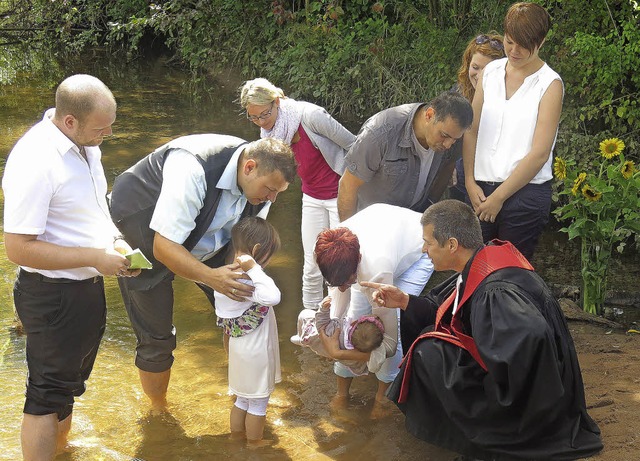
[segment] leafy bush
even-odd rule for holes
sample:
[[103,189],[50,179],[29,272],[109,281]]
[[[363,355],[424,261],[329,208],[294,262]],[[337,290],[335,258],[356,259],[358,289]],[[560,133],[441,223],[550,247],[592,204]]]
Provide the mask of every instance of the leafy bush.
[[[174,53],[174,62],[190,70],[194,81],[206,84],[206,75],[231,67],[239,68],[244,78],[267,77],[295,97],[316,102],[343,118],[362,119],[384,108],[403,103],[427,100],[453,85],[460,56],[469,38],[480,32],[502,29],[502,19],[511,1],[431,0],[162,0],[152,3],[142,0],[70,0],[55,2],[47,0],[0,2],[0,24],[27,31],[29,37],[56,43],[67,52],[76,52],[88,46],[103,45],[126,52],[131,57],[144,52],[150,47],[165,47]],[[627,158],[638,162],[638,147],[640,143],[640,35],[638,2],[627,0],[604,0],[585,4],[584,0],[534,0],[548,9],[555,23],[540,54],[562,76],[565,86],[565,100],[555,154],[586,168],[591,160],[582,155],[595,140],[618,135],[627,145]]]

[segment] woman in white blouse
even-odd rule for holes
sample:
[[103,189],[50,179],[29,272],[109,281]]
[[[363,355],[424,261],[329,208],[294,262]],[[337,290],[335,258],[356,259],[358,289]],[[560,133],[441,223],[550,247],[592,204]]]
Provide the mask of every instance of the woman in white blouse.
[[549,218],[551,201],[552,155],[560,118],[564,90],[561,77],[543,61],[538,54],[550,27],[550,18],[546,10],[537,4],[522,2],[510,6],[504,21],[504,48],[507,57],[488,63],[479,79],[473,101],[474,121],[464,138],[463,153],[465,171],[474,172],[466,176],[465,184],[472,205],[481,222],[485,242],[496,238],[511,241],[528,259],[532,257],[540,235]]

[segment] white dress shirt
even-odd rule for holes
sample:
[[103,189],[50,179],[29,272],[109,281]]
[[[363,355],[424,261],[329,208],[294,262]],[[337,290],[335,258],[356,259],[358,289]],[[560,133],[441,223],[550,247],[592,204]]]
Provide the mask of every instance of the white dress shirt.
[[[56,109],[49,109],[45,114],[43,120],[31,128],[17,143],[8,157],[2,182],[5,197],[4,212],[4,231],[12,234],[36,235],[38,240],[68,247],[113,248],[113,239],[120,233],[111,220],[106,201],[107,183],[101,161],[100,147],[85,147],[86,159],[79,153],[79,148],[56,127],[51,120]],[[45,270],[23,267],[27,271],[40,273],[46,277],[82,280],[101,274],[93,267],[53,270]]]

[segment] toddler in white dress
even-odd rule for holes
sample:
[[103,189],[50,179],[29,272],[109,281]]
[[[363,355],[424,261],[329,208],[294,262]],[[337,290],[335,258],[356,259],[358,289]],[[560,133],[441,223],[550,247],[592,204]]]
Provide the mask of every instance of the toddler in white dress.
[[249,278],[241,281],[254,287],[253,295],[242,301],[235,301],[218,292],[214,293],[218,325],[222,327],[224,332],[225,347],[229,356],[229,392],[237,397],[230,413],[231,434],[235,438],[246,437],[249,446],[262,446],[267,442],[263,440],[267,405],[276,383],[281,381],[279,348],[277,327],[273,306],[279,304],[281,295],[274,282],[262,269],[280,246],[280,240],[277,232],[271,224],[259,217],[242,218],[232,229],[231,238],[235,259]]

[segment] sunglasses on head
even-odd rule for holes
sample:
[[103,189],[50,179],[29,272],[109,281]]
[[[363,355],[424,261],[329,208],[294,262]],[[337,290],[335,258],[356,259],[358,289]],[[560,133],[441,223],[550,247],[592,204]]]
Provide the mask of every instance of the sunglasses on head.
[[490,45],[493,49],[501,51],[503,50],[503,43],[499,40],[490,38],[489,36],[485,34],[480,34],[482,35],[478,35],[475,39],[475,43],[479,45],[485,44],[485,43],[489,42]]

